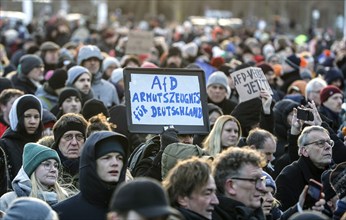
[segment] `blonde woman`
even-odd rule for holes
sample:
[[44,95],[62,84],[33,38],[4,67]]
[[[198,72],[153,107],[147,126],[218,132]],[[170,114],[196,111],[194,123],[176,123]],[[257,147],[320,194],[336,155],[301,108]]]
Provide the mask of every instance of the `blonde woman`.
[[223,150],[228,148],[229,147],[234,146],[238,146],[237,145],[242,134],[241,131],[241,127],[239,121],[234,117],[230,115],[221,115],[216,121],[209,135],[208,135],[203,143],[204,148],[211,156],[215,156]]
[[60,186],[58,182],[59,168],[61,164],[60,159],[56,151],[42,145],[35,143],[29,143],[24,146],[23,165],[12,182],[13,191],[5,194],[0,198],[0,210],[5,212],[13,200],[14,200],[18,197],[32,197],[40,199],[46,202],[50,205],[53,205],[67,198],[67,192]]

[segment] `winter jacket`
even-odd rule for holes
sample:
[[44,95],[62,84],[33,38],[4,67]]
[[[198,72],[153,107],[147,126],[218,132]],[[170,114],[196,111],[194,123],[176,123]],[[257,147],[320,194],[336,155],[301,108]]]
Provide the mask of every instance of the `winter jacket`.
[[264,220],[265,216],[261,207],[257,209],[254,210],[245,206],[244,204],[240,202],[224,196],[218,196],[219,201],[219,205],[215,207],[215,209],[213,213],[213,220],[235,220],[233,219],[242,220]]
[[328,108],[322,105],[318,108],[318,111],[323,121],[324,121],[333,129],[335,133],[337,133],[340,126],[342,124],[340,115],[339,114],[332,111]]
[[[10,128],[8,128],[1,139],[0,140],[0,144],[4,150],[6,154],[7,158],[7,163],[8,163],[7,167],[11,181],[13,180],[22,165],[22,157],[23,153],[24,145],[29,142],[36,142],[39,138],[38,136],[32,135],[24,134],[14,131]],[[0,157],[0,172],[1,178],[4,178],[5,174],[1,171],[5,171],[4,159],[1,154]],[[0,195],[1,195],[6,192],[6,186],[1,184],[0,189]]]
[[58,102],[58,96],[55,92],[51,87],[50,88],[47,82],[42,86],[38,87],[38,88],[35,94],[40,100],[42,104],[43,108],[44,108],[50,111]]
[[181,213],[185,220],[207,220],[209,219],[193,211],[183,208],[177,208],[177,210]]
[[37,87],[27,76],[20,74],[16,73],[18,74],[13,75],[13,76],[11,79],[12,82],[14,86],[14,88],[18,89],[22,91],[26,94],[35,94]]
[[123,144],[125,153],[124,158],[124,163],[119,180],[116,184],[112,185],[106,183],[101,180],[97,174],[96,167],[95,147],[98,142],[108,137],[115,136],[121,141],[127,143],[125,136],[114,132],[102,131],[93,134],[86,140],[80,159],[80,167],[79,171],[80,179],[79,178],[80,186],[80,193],[53,206],[53,208],[58,214],[60,220],[72,220],[79,219],[88,220],[105,219],[108,211],[109,202],[114,191],[117,185],[125,180],[127,158],[128,156],[127,144]]
[[229,115],[233,110],[236,106],[237,104],[234,102],[226,98],[222,101],[220,103],[216,103],[211,100],[208,97],[208,103],[212,103],[218,106],[222,109],[224,115]]
[[298,161],[296,161],[289,165],[285,167],[276,179],[277,191],[276,198],[280,201],[281,205],[280,209],[284,211],[297,203],[300,195],[303,190],[305,186],[309,184],[309,180],[313,179],[319,182],[321,181],[321,176],[324,170],[325,169],[320,169],[315,166],[310,159],[305,157],[301,156]]
[[120,104],[117,92],[114,86],[108,81],[104,79],[102,79],[102,72],[100,71],[95,74],[94,76],[93,74],[92,87],[94,94],[94,98],[100,100],[104,103],[107,108],[109,108],[115,105],[119,105]]
[[[14,191],[8,192],[1,196],[0,201],[0,210],[6,212],[6,210],[9,206],[13,200],[14,200],[18,197],[27,197],[30,195],[32,187],[30,179],[22,167],[14,179],[12,183],[12,188],[13,186]],[[50,205],[55,205],[58,201],[57,195],[55,192],[47,191],[46,191],[41,194],[41,199],[45,201]]]

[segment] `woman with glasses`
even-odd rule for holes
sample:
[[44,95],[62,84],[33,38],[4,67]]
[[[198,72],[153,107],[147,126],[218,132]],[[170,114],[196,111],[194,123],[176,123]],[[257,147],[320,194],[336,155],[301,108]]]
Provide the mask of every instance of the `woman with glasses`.
[[6,210],[13,200],[14,200],[18,197],[32,197],[40,199],[46,202],[50,205],[53,205],[67,198],[67,192],[60,186],[58,182],[59,168],[61,164],[60,159],[56,151],[42,145],[35,143],[27,143],[24,148],[23,159],[23,164],[12,183],[14,191],[5,193],[0,199],[0,210],[6,212]]
[[22,165],[22,157],[24,145],[29,142],[36,142],[41,137],[43,129],[42,120],[42,107],[38,98],[32,95],[26,94],[16,99],[12,106],[9,114],[10,126],[3,135],[0,140],[0,195],[4,194],[7,190],[12,188],[11,183],[17,173]]

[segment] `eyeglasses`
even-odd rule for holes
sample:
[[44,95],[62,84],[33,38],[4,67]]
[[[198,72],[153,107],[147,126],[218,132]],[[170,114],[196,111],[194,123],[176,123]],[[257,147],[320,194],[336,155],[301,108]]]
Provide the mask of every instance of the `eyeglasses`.
[[235,177],[231,177],[231,179],[246,181],[248,181],[254,183],[255,183],[256,188],[260,188],[259,187],[264,185],[265,187],[266,180],[266,176],[262,176],[262,177],[255,178],[251,178]]
[[58,170],[59,168],[59,164],[57,163],[46,162],[48,161],[44,162],[41,163],[43,167],[47,170],[51,170],[52,166],[53,167]]
[[328,140],[320,140],[309,143],[308,143],[302,146],[306,146],[309,145],[314,144],[320,148],[324,148],[326,143],[330,146],[333,147],[334,145],[334,141],[330,139]]
[[80,134],[75,134],[77,135],[71,134],[67,134],[62,137],[62,138],[67,141],[71,141],[75,136],[75,138],[77,141],[81,141],[84,140],[84,135]]

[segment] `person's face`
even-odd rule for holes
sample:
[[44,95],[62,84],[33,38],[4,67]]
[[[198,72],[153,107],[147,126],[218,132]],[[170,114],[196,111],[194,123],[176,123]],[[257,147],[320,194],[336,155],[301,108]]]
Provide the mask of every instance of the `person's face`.
[[132,61],[129,61],[126,66],[127,67],[136,67],[134,68],[139,67],[138,64]]
[[65,99],[63,103],[62,104],[61,108],[64,114],[69,113],[80,113],[82,108],[81,101],[78,97],[74,96],[70,96],[69,98]]
[[64,156],[69,159],[79,158],[83,148],[85,139],[84,135],[79,131],[72,130],[64,133],[59,142],[59,143],[58,147],[63,156]]
[[38,110],[36,109],[29,109],[24,112],[24,126],[28,134],[34,134],[39,126],[40,124],[41,119],[40,118],[40,114]]
[[323,88],[324,87],[320,84],[316,84],[312,90],[307,93],[307,99],[315,102],[316,106],[319,106],[321,104],[320,97],[320,92]]
[[263,198],[262,209],[265,215],[271,214],[270,213],[271,209],[273,208],[274,198],[273,194],[274,190],[272,187],[266,187],[266,188]]
[[118,182],[121,174],[121,170],[122,170],[124,164],[123,157],[120,153],[116,152],[112,152],[102,156],[96,160],[97,172],[97,173],[101,180],[102,180],[109,183],[113,183]]
[[227,93],[226,89],[222,86],[218,84],[214,84],[207,87],[207,94],[210,99],[215,103],[219,103],[225,99],[227,94]]
[[89,70],[91,72],[89,73],[95,74],[99,71],[100,67],[100,61],[99,59],[95,57],[92,57],[84,61],[83,62],[83,66]]
[[174,64],[177,68],[181,67],[182,62],[182,58],[178,56],[172,56],[167,59],[167,63],[168,67],[169,65]]
[[340,113],[342,108],[341,107],[341,106],[343,102],[343,95],[339,93],[336,93],[328,98],[323,104],[323,106],[327,107],[327,108],[336,113]]
[[43,66],[36,67],[31,70],[28,74],[28,78],[38,82],[43,80],[44,78],[44,66],[42,65]]
[[114,69],[119,68],[114,64],[110,65],[109,65],[105,71],[104,73],[107,79],[110,78]]
[[303,156],[310,158],[310,159],[315,166],[323,170],[326,166],[330,164],[332,159],[332,146],[331,146],[326,142],[323,144],[313,143],[312,142],[323,140],[330,140],[330,138],[328,134],[324,132],[320,131],[311,131],[309,135],[308,136],[308,143],[303,143],[307,146],[303,146],[302,151]]
[[179,135],[177,136],[178,138],[179,143],[190,144],[194,143],[193,142],[193,135],[187,134],[183,134],[185,135]]
[[91,78],[89,74],[87,73],[85,73],[81,75],[80,76],[75,82],[74,85],[75,88],[84,94],[88,94],[90,92],[91,86]]
[[209,119],[210,125],[214,125],[216,120],[222,115],[218,113],[220,112],[214,111],[209,115]]
[[37,179],[40,183],[48,188],[48,187],[52,186],[56,183],[58,179],[58,175],[59,163],[54,159],[49,159],[44,161],[36,168],[35,173]]
[[258,150],[265,154],[267,161],[268,162],[272,161],[274,158],[273,154],[276,152],[276,144],[275,140],[274,140],[271,138],[266,138],[265,143],[264,141],[263,149],[260,149]]
[[274,85],[275,83],[274,82],[275,76],[274,71],[268,71],[265,75],[266,78],[269,84],[270,85]]
[[236,122],[230,120],[226,122],[225,123],[222,130],[221,137],[221,143],[222,147],[236,146],[238,141],[239,131],[238,127]]
[[47,50],[44,58],[46,63],[49,64],[56,64],[58,63],[59,55],[59,50],[48,50],[48,52]]
[[287,116],[287,122],[289,126],[292,126],[292,121],[293,113],[293,109]]
[[[247,207],[255,209],[261,207],[261,199],[265,190],[265,182],[261,181],[257,183],[253,181],[246,180],[232,179],[233,199],[243,203]],[[237,177],[253,179],[258,179],[262,177],[262,170],[260,167],[249,164],[245,164],[240,168],[239,173]]]
[[212,213],[214,209],[215,206],[219,204],[218,198],[217,197],[215,193],[216,191],[216,187],[214,179],[210,174],[210,176],[207,184],[200,189],[194,190],[189,196],[185,196],[181,202],[182,207],[193,211],[203,216],[208,219],[212,219]]
[[20,96],[15,96],[11,98],[10,98],[8,102],[4,105],[2,104],[0,105],[1,109],[2,112],[6,119],[7,117],[8,119],[9,113],[10,111],[14,101]]

